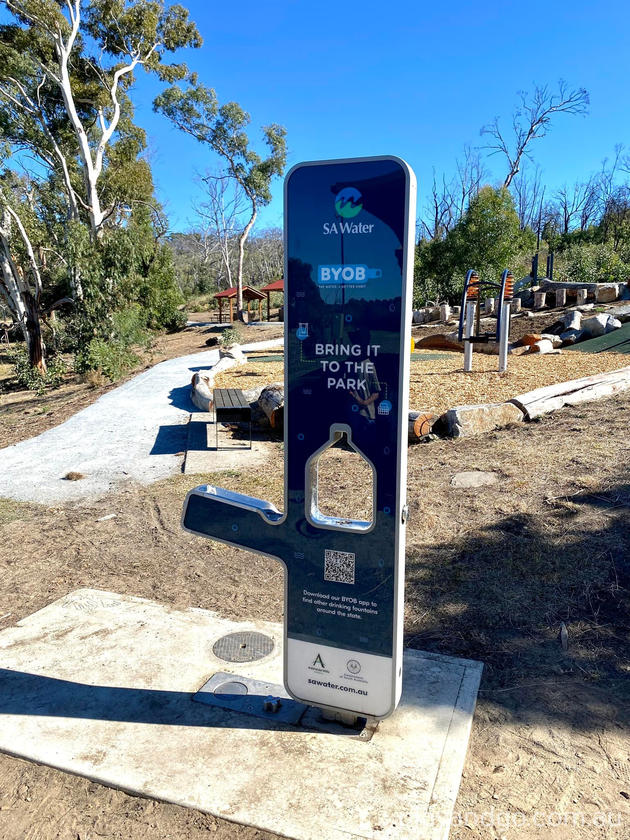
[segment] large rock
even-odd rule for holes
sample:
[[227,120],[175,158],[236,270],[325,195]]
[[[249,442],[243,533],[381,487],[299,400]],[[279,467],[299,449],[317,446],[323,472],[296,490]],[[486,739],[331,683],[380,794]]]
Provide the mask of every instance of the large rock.
[[582,315],[580,311],[576,310],[572,310],[567,312],[566,312],[562,320],[566,330],[580,330],[581,328]]
[[499,483],[500,476],[497,473],[488,471],[464,471],[454,475],[450,483],[453,488],[462,489],[474,489]]
[[613,282],[609,284],[598,284],[595,294],[596,303],[605,303],[615,301],[619,295],[619,286]]
[[623,323],[630,321],[630,305],[623,305],[625,306],[617,307],[614,311],[614,316]]
[[621,326],[621,322],[611,315],[605,314],[598,314],[582,320],[582,328],[586,333],[592,337],[598,337],[613,331]]
[[524,417],[523,412],[516,406],[511,403],[501,403],[499,404],[487,404],[460,406],[448,410],[444,416],[448,433],[452,437],[472,436],[488,432],[515,422],[521,422]]
[[583,330],[576,330],[572,329],[564,332],[559,336],[562,341],[564,346],[569,346],[574,344],[578,342],[584,338],[585,334]]

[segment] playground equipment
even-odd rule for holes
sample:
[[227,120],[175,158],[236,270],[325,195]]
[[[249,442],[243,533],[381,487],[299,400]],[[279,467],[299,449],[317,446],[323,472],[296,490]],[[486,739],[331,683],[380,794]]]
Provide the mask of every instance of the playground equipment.
[[[458,340],[464,342],[464,370],[468,372],[472,371],[472,357],[474,343],[487,343],[493,340],[499,344],[499,372],[504,372],[507,368],[507,356],[510,324],[511,304],[514,292],[514,277],[508,269],[503,271],[500,283],[481,280],[477,272],[471,269],[467,273],[462,298],[458,334]],[[497,290],[498,295],[496,307],[497,313],[497,324],[495,333],[482,333],[480,328],[482,299],[488,302],[494,301]]]

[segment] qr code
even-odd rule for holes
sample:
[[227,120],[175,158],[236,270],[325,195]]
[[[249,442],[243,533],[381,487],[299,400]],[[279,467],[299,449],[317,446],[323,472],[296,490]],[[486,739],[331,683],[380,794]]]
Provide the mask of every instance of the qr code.
[[355,553],[330,550],[325,550],[324,565],[324,580],[341,583],[355,584]]

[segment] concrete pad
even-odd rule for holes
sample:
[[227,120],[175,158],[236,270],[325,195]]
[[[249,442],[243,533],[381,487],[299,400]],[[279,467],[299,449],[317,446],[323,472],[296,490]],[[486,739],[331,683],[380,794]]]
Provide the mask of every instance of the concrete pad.
[[254,429],[252,449],[249,448],[249,438],[245,436],[236,439],[224,426],[220,426],[219,435],[219,450],[216,449],[216,436],[215,425],[212,414],[207,412],[191,412],[188,430],[184,468],[184,474],[205,474],[234,469],[248,469],[265,464],[274,450],[274,444],[268,441],[258,439],[261,435]]
[[[193,695],[214,672],[224,671],[274,683],[281,682],[282,627],[266,622],[237,623],[200,609],[180,611],[147,600],[84,588],[68,595],[0,633],[0,750],[128,791],[201,810],[222,818],[302,840],[446,839],[463,766],[482,667],[480,663],[414,651],[405,652],[402,702],[392,717],[382,722],[370,741],[293,726],[192,702]],[[272,637],[276,647],[260,661],[230,664],[214,655],[213,644],[224,634],[250,629]]]

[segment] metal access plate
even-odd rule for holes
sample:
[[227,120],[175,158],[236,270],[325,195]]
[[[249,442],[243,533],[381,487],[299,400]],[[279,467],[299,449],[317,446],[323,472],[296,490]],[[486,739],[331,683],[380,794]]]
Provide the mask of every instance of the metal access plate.
[[274,648],[274,640],[264,634],[252,631],[244,631],[225,635],[218,639],[214,644],[212,649],[215,656],[225,661],[241,663],[259,660],[270,654]]
[[[193,697],[194,701],[240,713],[257,716],[272,721],[294,725],[298,725],[308,706],[292,699],[280,685],[224,672],[218,672],[211,677]],[[269,698],[280,700],[277,711],[265,711],[265,701]]]

